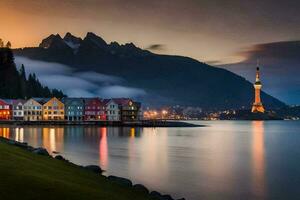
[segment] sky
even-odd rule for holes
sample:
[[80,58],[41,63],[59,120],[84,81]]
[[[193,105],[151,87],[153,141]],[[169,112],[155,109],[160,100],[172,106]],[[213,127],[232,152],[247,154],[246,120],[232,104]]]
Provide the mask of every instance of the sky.
[[0,0],[0,11],[0,37],[11,41],[14,47],[37,46],[41,40],[52,33],[59,33],[63,36],[67,31],[82,37],[89,31],[93,32],[102,37],[107,41],[117,41],[121,43],[132,42],[143,48],[153,47],[159,53],[189,56],[210,63],[231,63],[243,59],[242,55],[237,54],[240,50],[256,44],[297,39],[300,32],[300,2],[295,0],[276,2],[269,0],[254,0],[250,1],[228,0],[151,0],[133,0],[127,1],[119,0],[13,0]]
[[[222,67],[247,78],[249,81],[253,81],[256,60],[260,58],[262,66],[262,73],[267,72],[262,77],[265,91],[290,104],[300,104],[300,82],[296,76],[300,71],[300,60],[297,55],[277,54],[268,44],[287,43],[289,48],[280,45],[279,52],[300,52],[300,43],[298,42],[300,34],[300,1],[292,0],[281,1],[265,0],[183,0],[83,0],[0,0],[0,38],[11,41],[14,48],[29,46],[38,46],[42,39],[53,33],[58,33],[63,36],[68,32],[83,38],[87,32],[94,32],[108,42],[116,41],[120,43],[133,42],[136,46],[150,50],[156,53],[187,56],[218,67]],[[127,91],[140,94],[144,92],[137,88],[120,88]],[[99,92],[109,93],[113,88],[107,88]],[[63,76],[70,74],[63,66]],[[51,79],[45,79],[46,84]],[[81,80],[85,78],[75,76]]]

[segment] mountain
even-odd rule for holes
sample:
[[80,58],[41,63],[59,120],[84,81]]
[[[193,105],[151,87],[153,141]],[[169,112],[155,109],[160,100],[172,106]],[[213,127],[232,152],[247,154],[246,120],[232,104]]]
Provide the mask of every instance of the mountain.
[[[127,86],[141,88],[145,90],[147,94],[143,101],[152,105],[172,105],[195,106],[210,109],[246,108],[250,107],[254,97],[253,85],[242,77],[223,69],[210,66],[191,58],[179,56],[161,55],[136,47],[133,43],[128,43],[123,45],[116,42],[108,44],[100,37],[92,33],[88,33],[83,40],[68,33],[64,38],[57,35],[52,35],[42,41],[39,47],[35,47],[16,49],[14,51],[16,55],[30,58],[30,59],[61,63],[68,65],[78,72],[93,71],[103,74],[111,75],[121,77],[126,80]],[[285,106],[285,104],[273,97],[263,92],[262,97],[264,103],[267,108],[276,108]],[[255,66],[253,66],[253,71],[255,70]],[[72,45],[69,44],[72,40]],[[76,50],[73,49],[76,45]]]
[[51,90],[47,87],[45,87],[40,83],[35,74],[31,74],[27,77],[25,73],[25,69],[23,65],[18,72],[16,65],[15,67],[13,52],[8,48],[0,48],[0,98],[10,99],[11,98],[15,98],[15,99],[19,98],[42,97],[53,97],[51,96],[61,97],[66,96],[60,91],[55,89]]
[[300,71],[300,41],[282,41],[278,42],[259,44],[255,45],[251,47],[247,50],[239,53],[246,59],[238,63],[229,64],[218,66],[228,70],[229,70],[246,78],[249,80],[253,80],[253,67],[259,59],[259,63],[261,72],[261,77],[264,84],[263,88],[268,88],[269,93],[290,104],[299,104],[300,100],[300,81],[299,77]]

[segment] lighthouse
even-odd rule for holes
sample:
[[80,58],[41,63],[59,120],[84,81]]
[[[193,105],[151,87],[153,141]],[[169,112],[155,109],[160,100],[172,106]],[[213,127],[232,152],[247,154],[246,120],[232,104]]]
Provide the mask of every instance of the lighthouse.
[[261,91],[262,85],[260,80],[260,76],[259,67],[257,67],[256,74],[256,80],[254,84],[255,94],[255,100],[252,107],[252,112],[255,113],[264,113],[265,110],[261,101],[260,93]]

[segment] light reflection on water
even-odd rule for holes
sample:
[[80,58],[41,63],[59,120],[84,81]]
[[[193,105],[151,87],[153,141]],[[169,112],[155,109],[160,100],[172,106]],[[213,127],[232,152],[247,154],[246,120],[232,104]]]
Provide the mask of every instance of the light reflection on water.
[[156,190],[173,195],[178,198],[183,197],[194,200],[206,199],[296,199],[300,194],[297,186],[300,182],[300,164],[299,160],[300,152],[300,123],[279,121],[269,122],[225,121],[217,122],[194,122],[208,125],[207,127],[195,128],[141,128],[78,126],[59,126],[55,127],[39,126],[31,126],[17,127],[0,125],[0,136],[13,139],[22,142],[27,142],[33,146],[44,146],[50,153],[57,152],[73,162],[81,165],[96,164],[108,171],[105,173],[129,178],[135,182],[144,184],[152,190]]
[[253,123],[252,121],[253,133],[252,151],[253,161],[253,185],[254,193],[258,196],[263,198],[267,198],[266,193],[267,193],[266,189],[265,176],[265,157],[264,136],[264,122],[262,121],[254,121]]

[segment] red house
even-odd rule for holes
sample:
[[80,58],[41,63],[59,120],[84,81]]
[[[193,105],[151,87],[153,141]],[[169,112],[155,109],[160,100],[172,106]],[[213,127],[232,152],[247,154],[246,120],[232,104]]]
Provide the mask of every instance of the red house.
[[99,98],[88,98],[90,99],[85,99],[85,107],[84,116],[84,120],[106,120],[105,103]]
[[0,99],[0,120],[10,120],[12,117],[12,106],[8,103],[5,101]]

